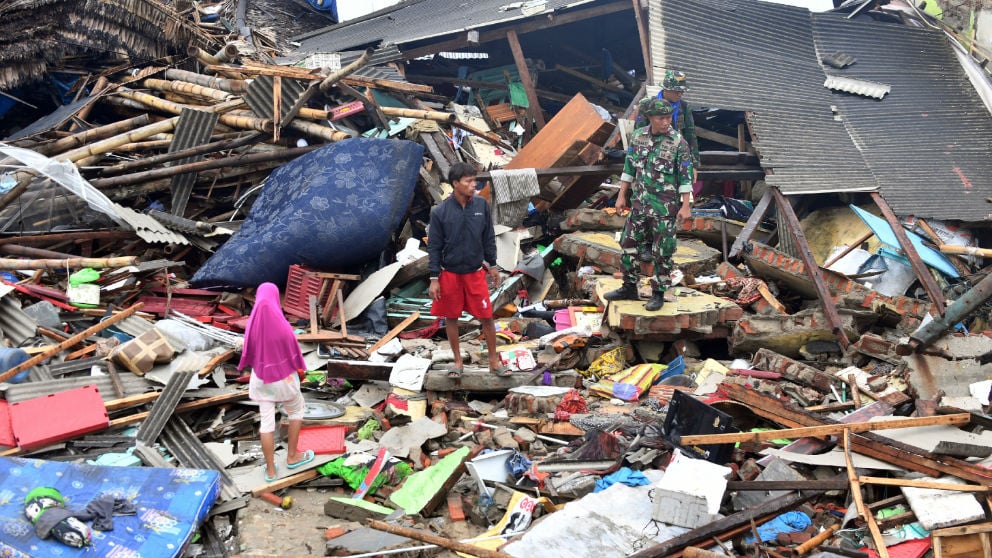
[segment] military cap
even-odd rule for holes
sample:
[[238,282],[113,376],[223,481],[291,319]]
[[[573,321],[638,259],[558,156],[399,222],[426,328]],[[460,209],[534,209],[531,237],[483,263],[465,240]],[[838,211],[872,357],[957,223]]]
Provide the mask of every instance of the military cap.
[[678,91],[684,92],[689,90],[685,74],[683,72],[675,70],[666,70],[661,85],[663,90]]
[[658,115],[662,116],[673,114],[673,106],[667,100],[656,98],[646,98],[640,101],[638,110],[640,114],[646,117]]

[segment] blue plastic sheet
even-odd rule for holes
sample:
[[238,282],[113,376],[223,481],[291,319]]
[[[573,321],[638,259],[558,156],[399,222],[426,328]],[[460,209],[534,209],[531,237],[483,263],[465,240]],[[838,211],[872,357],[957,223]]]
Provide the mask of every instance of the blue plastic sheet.
[[327,271],[346,271],[377,257],[387,245],[393,232],[401,225],[412,200],[423,155],[423,146],[406,140],[350,139],[328,145],[289,162],[272,172],[241,228],[209,259],[191,279],[193,285],[199,287],[252,287],[268,281],[284,287],[290,265],[301,264]]
[[634,471],[629,468],[624,467],[609,475],[602,477],[596,481],[594,492],[599,492],[608,488],[613,485],[618,483],[633,487],[647,485],[651,483],[644,474],[638,471]]
[[[757,532],[762,542],[774,539],[778,533],[789,533],[803,531],[809,527],[812,522],[809,516],[803,512],[795,511],[790,511],[784,513],[769,521],[759,526],[758,525]],[[755,539],[753,535],[749,535],[743,540],[747,543],[754,543]]]

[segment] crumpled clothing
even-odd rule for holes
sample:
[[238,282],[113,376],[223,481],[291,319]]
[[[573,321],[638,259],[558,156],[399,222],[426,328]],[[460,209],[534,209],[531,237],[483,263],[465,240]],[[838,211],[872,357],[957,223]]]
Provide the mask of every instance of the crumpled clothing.
[[618,483],[633,487],[651,484],[649,480],[641,471],[634,471],[627,467],[623,467],[612,474],[602,477],[596,481],[594,492],[600,492]]
[[583,414],[588,412],[586,401],[582,398],[577,389],[572,389],[566,394],[562,400],[556,407],[554,413],[554,421],[568,421],[572,414]]
[[[784,513],[769,521],[757,527],[757,533],[762,542],[776,539],[777,533],[787,533],[803,531],[813,523],[807,514],[797,511],[790,511]],[[748,535],[744,540],[745,543],[755,543],[754,535]]]
[[113,516],[130,515],[136,515],[136,509],[132,502],[126,499],[116,498],[110,494],[102,494],[90,501],[82,512],[75,514],[76,517],[84,521],[92,521],[92,525],[95,530],[102,531],[109,531],[113,530]]

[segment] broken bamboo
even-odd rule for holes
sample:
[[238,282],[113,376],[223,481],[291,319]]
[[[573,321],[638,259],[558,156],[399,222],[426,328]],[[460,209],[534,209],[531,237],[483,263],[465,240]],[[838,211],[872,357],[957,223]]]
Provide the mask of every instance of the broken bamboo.
[[0,382],[5,382],[22,371],[27,370],[66,349],[75,345],[89,337],[129,317],[138,311],[144,305],[140,302],[126,309],[105,319],[62,342],[10,369],[0,374]]
[[511,558],[510,555],[500,552],[442,537],[423,531],[389,523],[382,521],[370,519],[369,526],[377,530],[433,544],[445,548],[480,558]]
[[303,133],[311,137],[317,138],[329,142],[339,141],[350,138],[350,135],[336,130],[332,128],[311,122],[303,121],[296,119],[289,123],[288,127]]
[[368,47],[361,56],[347,65],[332,73],[322,80],[319,86],[319,90],[326,94],[335,83],[348,76],[365,66],[371,60],[374,49]]
[[188,82],[172,80],[166,80],[151,78],[146,78],[143,83],[146,87],[160,91],[178,93],[184,95],[190,95],[212,101],[227,101],[231,99],[232,94],[228,92]]
[[192,172],[230,167],[243,167],[251,164],[279,160],[290,160],[321,147],[317,145],[283,149],[279,151],[256,153],[201,161],[177,165],[106,178],[95,179],[90,182],[92,186],[102,189],[142,183],[151,180]]
[[83,258],[26,260],[16,259],[0,259],[0,270],[43,269],[47,270],[71,268],[76,269],[88,267],[97,268],[118,268],[136,265],[139,261],[137,257],[117,257],[113,258]]
[[131,171],[189,157],[239,148],[259,141],[264,137],[259,133],[252,133],[232,140],[222,140],[177,151],[162,154],[103,168],[100,174],[107,177],[122,174]]
[[246,92],[248,87],[248,82],[244,80],[221,78],[206,75],[179,69],[171,68],[166,70],[165,75],[166,79],[183,81],[235,94],[242,94]]
[[146,93],[126,90],[118,93],[121,97],[142,103],[152,108],[169,113],[179,115],[185,107],[204,111],[221,113],[219,122],[236,129],[255,130],[271,134],[274,128],[273,122],[269,119],[265,119],[224,114],[224,109],[231,109],[243,103],[243,99],[232,99],[223,103],[223,107],[216,105],[212,107],[194,107],[172,102]]
[[149,124],[151,119],[147,113],[138,116],[91,129],[65,137],[48,144],[37,147],[34,151],[47,156],[52,156],[77,147],[83,146],[89,143],[107,138]]
[[943,483],[939,482],[913,479],[907,479],[876,477],[858,477],[859,484],[870,484],[890,486],[905,487],[951,491],[970,492],[988,492],[992,491],[992,487],[975,485]]

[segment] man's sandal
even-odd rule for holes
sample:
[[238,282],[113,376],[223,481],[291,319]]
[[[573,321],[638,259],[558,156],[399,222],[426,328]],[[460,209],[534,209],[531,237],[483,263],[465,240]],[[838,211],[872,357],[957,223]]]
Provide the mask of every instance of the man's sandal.
[[512,370],[508,366],[502,365],[497,368],[491,371],[499,377],[510,377],[512,374]]
[[463,367],[451,367],[448,372],[448,378],[453,379],[458,379],[462,377],[463,371]]

